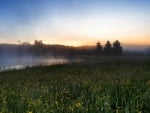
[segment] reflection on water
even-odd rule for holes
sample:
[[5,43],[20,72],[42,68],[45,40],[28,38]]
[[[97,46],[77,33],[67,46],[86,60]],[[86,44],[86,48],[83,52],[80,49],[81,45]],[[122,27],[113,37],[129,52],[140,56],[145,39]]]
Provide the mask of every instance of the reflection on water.
[[37,58],[33,57],[10,57],[12,58],[8,57],[10,58],[6,57],[8,58],[0,58],[0,71],[7,70],[18,69],[22,69],[28,66],[29,67],[40,65],[49,65],[58,64],[62,64],[72,62],[76,62],[80,60],[74,59],[61,58],[49,57],[35,57]]

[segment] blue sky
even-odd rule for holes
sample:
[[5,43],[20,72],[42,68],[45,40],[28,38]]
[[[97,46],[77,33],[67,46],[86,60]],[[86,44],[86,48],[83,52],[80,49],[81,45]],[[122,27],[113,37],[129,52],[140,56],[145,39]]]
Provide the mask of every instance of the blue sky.
[[30,42],[34,42],[34,40],[42,40],[46,43],[52,44],[57,43],[57,44],[74,45],[82,45],[86,44],[89,45],[93,44],[97,41],[105,42],[107,40],[113,41],[117,39],[124,43],[131,44],[150,44],[150,0],[0,0],[0,43],[17,43],[18,40]]

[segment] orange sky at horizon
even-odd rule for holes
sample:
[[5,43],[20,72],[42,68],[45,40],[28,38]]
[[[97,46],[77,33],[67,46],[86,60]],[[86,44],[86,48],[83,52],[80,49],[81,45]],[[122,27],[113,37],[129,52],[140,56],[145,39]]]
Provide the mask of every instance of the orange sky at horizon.
[[112,43],[117,40],[119,40],[121,44],[122,43],[124,45],[138,45],[149,46],[150,44],[150,35],[142,35],[134,36],[136,35],[120,37],[103,38],[96,36],[98,37],[86,36],[73,35],[68,35],[66,36],[65,36],[61,38],[60,39],[62,40],[57,40],[56,41],[57,37],[52,39],[51,37],[50,40],[51,38],[50,42],[48,37],[47,39],[46,37],[45,40],[43,40],[44,43],[49,44],[59,44],[63,45],[76,46],[90,46],[94,45],[99,41],[103,46],[108,40]]
[[118,39],[123,45],[141,45],[150,46],[150,0],[89,0],[59,0],[59,2],[52,0],[15,0],[8,2],[4,0],[2,1],[0,0],[0,33],[0,43],[4,43],[19,44],[20,39],[21,43],[26,42],[33,44],[35,40],[42,40],[46,44],[56,44],[74,46],[86,46],[95,45],[99,40],[103,46],[108,39],[112,43]]
[[[62,39],[60,40],[55,40],[57,39],[56,37],[52,39],[51,37],[49,41],[49,38],[45,37],[44,39],[44,37],[40,38],[35,38],[35,40],[42,40],[44,44],[57,44],[69,46],[91,46],[95,45],[98,41],[103,45],[109,40],[112,43],[117,40],[119,40],[121,44],[126,45],[133,45],[146,46],[150,46],[150,36],[146,36],[142,38],[141,37],[143,36],[136,38],[136,36],[131,37],[129,38],[125,37],[115,38],[102,38],[96,37],[80,36],[76,36],[78,35],[74,36],[68,35],[69,36],[65,36],[59,39]],[[16,44],[26,42],[28,42],[32,44],[34,43],[34,40],[30,39],[32,40],[20,40],[20,42],[16,39],[17,40],[15,40],[10,41],[9,39],[10,44]],[[6,40],[2,41],[1,39],[0,43],[7,43],[8,41]]]

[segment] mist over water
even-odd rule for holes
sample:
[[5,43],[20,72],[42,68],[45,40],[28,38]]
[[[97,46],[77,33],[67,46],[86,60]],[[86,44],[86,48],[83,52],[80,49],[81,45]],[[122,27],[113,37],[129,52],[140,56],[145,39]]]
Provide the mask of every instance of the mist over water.
[[4,57],[0,57],[0,69],[1,71],[5,70],[16,69],[20,69],[24,68],[28,66],[30,67],[40,65],[49,65],[60,64],[69,63],[70,61],[71,60],[64,57],[56,57],[50,56],[52,57],[48,56],[50,57],[40,56],[37,57],[33,56],[21,56],[23,57],[15,56],[6,56]]
[[[97,46],[83,48],[81,47],[73,47],[61,45],[46,45],[41,42],[43,41],[38,41],[36,40],[34,45],[26,44],[17,45],[13,44],[0,44],[0,71],[10,69],[19,69],[24,68],[28,66],[29,67],[40,65],[46,65],[61,64],[73,62],[79,62],[85,58],[81,56],[105,56],[116,56],[123,56],[149,56],[150,54],[150,49],[149,47],[139,46],[124,46],[123,49],[120,49],[121,48],[119,41],[116,41],[117,44],[119,44],[119,48],[115,48],[110,48],[110,51],[107,51],[103,49],[106,48],[100,45],[98,47],[100,48],[97,48]],[[110,44],[109,40],[107,43],[109,42]],[[118,49],[119,49],[119,53],[118,50]],[[117,49],[117,53],[116,51]]]

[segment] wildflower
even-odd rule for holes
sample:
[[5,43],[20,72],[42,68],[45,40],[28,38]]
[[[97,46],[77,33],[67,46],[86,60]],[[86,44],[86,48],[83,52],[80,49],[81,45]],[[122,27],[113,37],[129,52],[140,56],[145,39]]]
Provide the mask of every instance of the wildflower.
[[134,110],[138,113],[142,113],[142,111],[136,110]]
[[57,106],[58,106],[59,102],[58,104],[58,101],[54,101],[54,105]]
[[149,82],[148,80],[146,84],[149,85],[150,85],[150,79]]
[[67,108],[71,111],[73,111],[73,107],[71,106],[70,106]]
[[116,109],[116,113],[119,113],[119,111],[120,110]]
[[27,112],[30,113],[32,113],[32,111]]
[[126,84],[129,85],[131,84],[131,81],[129,80],[127,80]]
[[82,106],[81,102],[77,102],[76,104],[75,102],[75,107],[77,108],[81,108]]
[[58,105],[58,101],[56,101],[55,104]]
[[138,113],[142,113],[142,111],[138,111]]

